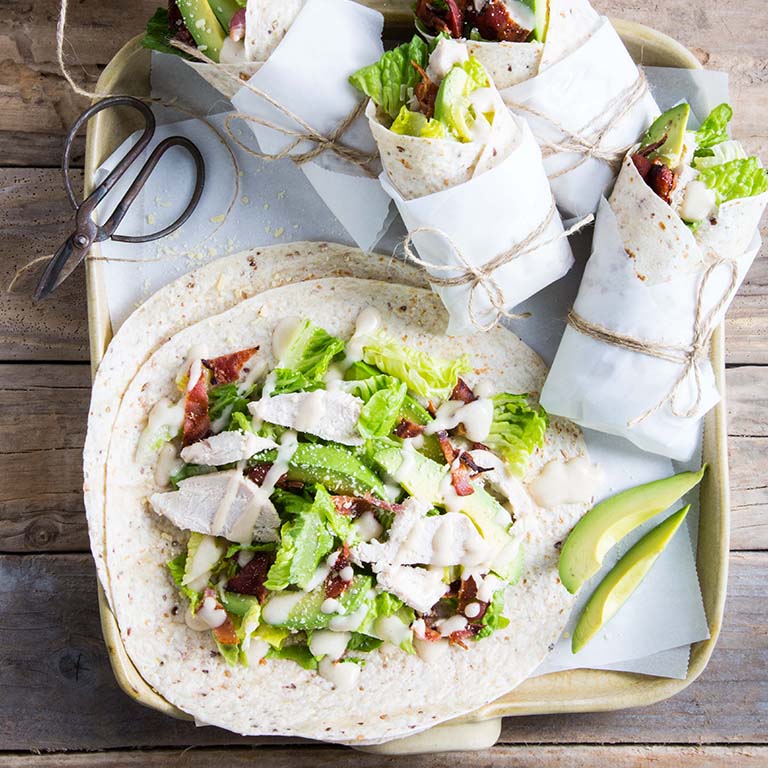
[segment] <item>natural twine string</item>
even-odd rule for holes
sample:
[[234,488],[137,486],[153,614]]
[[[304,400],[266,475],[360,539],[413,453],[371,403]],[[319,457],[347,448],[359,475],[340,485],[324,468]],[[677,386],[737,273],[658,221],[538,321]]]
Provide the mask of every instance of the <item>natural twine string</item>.
[[[358,167],[372,179],[376,175],[368,166],[376,158],[375,154],[369,153],[343,143],[342,137],[356,120],[362,115],[365,107],[365,101],[361,100],[345,119],[327,136],[316,129],[300,116],[265,92],[259,89],[247,81],[243,81],[236,73],[223,69],[223,74],[267,103],[297,125],[298,129],[289,128],[265,119],[243,113],[230,113],[225,120],[225,129],[232,140],[242,149],[250,154],[264,160],[272,161],[289,158],[298,165],[302,165],[329,151],[346,161]],[[241,120],[263,126],[293,139],[283,150],[275,153],[266,153],[255,150],[242,142],[235,134],[231,126],[233,120]],[[203,62],[211,63],[197,48],[172,40],[170,45]],[[294,152],[299,145],[306,142],[312,144],[312,148],[303,152]]]
[[[144,102],[174,109],[202,121],[216,136],[226,150],[233,166],[234,192],[222,219],[212,231],[195,246],[187,250],[194,251],[203,245],[215,235],[228,219],[239,197],[239,167],[236,156],[223,135],[209,120],[195,111],[180,104],[175,100],[169,101],[153,97],[139,97],[124,93],[93,91],[85,89],[74,80],[66,64],[63,53],[69,0],[60,0],[60,6],[56,32],[56,56],[60,71],[73,92],[83,97],[93,100],[115,96],[130,95]],[[143,259],[96,256],[89,252],[86,257],[89,261],[120,262],[141,264],[166,261],[178,257],[177,252],[152,258]],[[53,254],[37,257],[16,270],[6,289],[6,293],[13,293],[18,282],[25,274],[39,264],[51,261]]]
[[[471,262],[452,239],[440,229],[428,226],[418,227],[408,232],[402,243],[405,260],[427,270],[427,280],[435,287],[449,287],[470,286],[468,309],[471,322],[482,332],[492,330],[503,318],[520,319],[528,317],[531,313],[517,314],[507,310],[504,292],[494,275],[498,269],[528,253],[568,237],[593,221],[594,217],[590,214],[555,236],[543,241],[541,239],[556,213],[556,207],[553,199],[550,207],[542,221],[522,240],[484,264],[478,266]],[[433,264],[418,257],[413,248],[413,237],[421,232],[438,235],[446,242],[460,264],[446,265]],[[476,293],[481,287],[484,291],[494,311],[493,319],[485,324],[480,321],[475,310]],[[459,274],[449,277],[443,277],[433,272],[454,272],[458,270]]]
[[[583,334],[606,344],[680,365],[681,371],[666,394],[656,403],[641,414],[628,422],[627,427],[632,428],[651,416],[668,403],[671,411],[676,417],[689,419],[697,415],[703,395],[701,366],[708,353],[712,337],[717,326],[719,314],[727,307],[738,287],[739,273],[737,261],[731,259],[714,259],[702,275],[697,291],[692,340],[690,345],[667,344],[623,334],[587,320],[572,309],[567,318],[568,325]],[[708,312],[704,312],[704,296],[706,288],[714,273],[720,266],[727,266],[730,271],[730,279],[727,287],[717,302]],[[693,404],[685,410],[678,408],[677,401],[683,386],[692,374],[696,393]]]
[[539,140],[543,157],[548,157],[561,153],[572,153],[580,155],[579,159],[567,167],[549,175],[550,180],[560,177],[578,168],[590,158],[597,159],[613,167],[619,164],[632,145],[615,148],[603,148],[603,143],[607,136],[624,118],[648,91],[647,79],[642,71],[638,69],[638,75],[633,83],[610,100],[603,110],[577,131],[572,131],[557,120],[534,108],[523,104],[507,104],[511,109],[528,114],[549,124],[562,134],[562,138],[556,141]]

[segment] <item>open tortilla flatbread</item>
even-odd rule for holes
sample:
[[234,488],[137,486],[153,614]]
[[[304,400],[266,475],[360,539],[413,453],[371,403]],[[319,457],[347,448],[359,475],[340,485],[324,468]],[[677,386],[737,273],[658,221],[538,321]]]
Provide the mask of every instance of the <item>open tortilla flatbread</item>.
[[93,385],[84,452],[84,496],[91,547],[101,584],[111,606],[111,596],[104,556],[104,495],[105,467],[112,431],[122,396],[142,363],[163,343],[185,327],[231,308],[239,302],[270,288],[323,276],[352,276],[422,286],[426,284],[419,271],[389,257],[364,253],[357,249],[337,244],[318,242],[301,242],[292,244],[259,248],[222,258],[183,276],[158,291],[127,319],[113,339],[99,367]]
[[[446,315],[438,299],[427,290],[392,283],[350,278],[327,278],[274,288],[182,330],[157,349],[141,367],[125,393],[113,429],[107,467],[106,544],[114,610],[128,654],[142,676],[167,700],[203,722],[248,735],[281,734],[362,745],[410,735],[475,709],[513,689],[536,668],[562,630],[573,600],[558,581],[556,547],[585,510],[585,504],[572,504],[545,511],[533,505],[518,521],[525,542],[526,562],[523,579],[507,591],[506,612],[510,625],[464,650],[452,646],[436,665],[400,652],[371,654],[353,691],[337,691],[329,681],[286,660],[273,659],[245,668],[230,668],[216,653],[210,633],[193,632],[185,623],[182,610],[173,610],[180,601],[165,565],[180,549],[187,535],[147,509],[146,500],[153,487],[151,465],[135,460],[136,448],[151,407],[174,390],[174,378],[192,346],[203,341],[212,356],[259,345],[266,363],[273,365],[270,339],[279,321],[298,312],[342,338],[349,339],[360,311],[372,305],[381,313],[383,331],[411,346],[445,358],[467,353],[475,372],[498,391],[539,393],[546,369],[539,357],[513,334],[499,327],[477,340],[445,337]],[[542,447],[532,456],[527,477],[535,475],[547,461],[585,453],[579,431],[568,422],[553,420]]]

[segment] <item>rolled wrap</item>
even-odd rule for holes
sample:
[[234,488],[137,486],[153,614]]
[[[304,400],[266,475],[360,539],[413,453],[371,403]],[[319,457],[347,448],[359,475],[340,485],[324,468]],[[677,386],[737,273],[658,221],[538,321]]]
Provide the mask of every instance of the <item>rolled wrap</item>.
[[[696,311],[703,276],[714,260],[734,260],[739,287],[761,246],[757,226],[768,199],[768,193],[722,204],[715,224],[704,223],[693,234],[676,213],[646,185],[629,157],[624,162],[610,202],[603,200],[598,213],[592,250],[573,310],[586,320],[621,334],[644,341],[689,347],[693,342]],[[583,426],[627,438],[642,449],[678,460],[690,460],[698,443],[702,416],[720,400],[708,354],[698,358],[701,388],[699,398],[693,368],[679,389],[675,404],[678,413],[684,413],[699,401],[694,417],[677,416],[668,397],[684,369],[682,363],[662,359],[609,344],[567,327],[542,393],[541,402],[550,413],[568,417]],[[728,293],[732,275],[729,264],[721,264],[711,273],[702,294],[701,317],[713,328],[720,323],[736,290]],[[729,300],[713,315],[712,311],[727,294]],[[651,410],[645,419],[634,421]]]

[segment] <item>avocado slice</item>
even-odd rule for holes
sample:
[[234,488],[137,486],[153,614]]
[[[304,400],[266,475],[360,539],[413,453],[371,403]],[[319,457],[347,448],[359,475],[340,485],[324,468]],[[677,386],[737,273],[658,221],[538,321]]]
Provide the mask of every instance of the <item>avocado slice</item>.
[[[339,446],[308,443],[300,443],[290,460],[287,474],[289,479],[309,483],[321,484],[334,493],[360,496],[370,492],[382,498],[386,497],[384,485],[374,473],[367,467],[350,451]],[[277,457],[277,450],[272,450],[257,455],[252,460],[258,462],[274,462]]]
[[526,5],[533,11],[535,20],[535,25],[532,31],[534,40],[541,42],[545,42],[549,23],[550,9],[550,4],[549,0],[521,0]]
[[228,33],[231,20],[236,11],[240,10],[243,6],[235,0],[208,0],[208,3],[226,33]]
[[[285,619],[273,625],[293,630],[301,630],[305,631],[323,629],[329,626],[332,618],[338,614],[330,613],[323,613],[321,607],[326,599],[325,587],[322,585],[307,593],[289,610]],[[372,585],[372,577],[365,575],[356,575],[350,585],[338,599],[343,614],[348,616],[359,610],[365,601],[369,599],[369,595]],[[280,600],[296,593],[281,592],[271,597],[264,607],[264,616],[268,616],[267,607],[272,600]]]
[[213,61],[218,63],[223,43],[226,36],[226,32],[220,23],[207,0],[177,0],[177,5],[187,28],[201,51]]
[[[508,530],[510,525],[502,521],[509,518],[509,513],[502,505],[482,488],[474,483],[474,493],[462,498],[462,512],[470,518],[484,539],[492,541],[497,545],[500,553],[508,553],[510,545],[518,543]],[[408,476],[399,479],[400,484],[413,496],[436,505],[442,505],[444,501],[440,488],[448,468],[418,453],[414,453],[411,459],[412,466]],[[492,568],[495,573],[512,584],[516,583],[522,573],[523,561],[522,542],[513,557],[502,557]],[[395,475],[404,460],[401,450],[397,448],[387,448],[375,453],[374,461],[390,474]]]
[[633,530],[667,508],[700,482],[708,465],[704,465],[699,472],[686,472],[631,488],[599,503],[583,516],[568,536],[562,548],[559,560],[559,574],[562,583],[571,594],[576,593],[581,586],[599,570],[606,554],[615,544]]
[[690,508],[689,504],[667,518],[637,542],[619,561],[598,586],[583,609],[572,636],[572,652],[577,654],[589,641],[618,611],[639,585],[683,522]]
[[684,102],[662,113],[652,124],[646,132],[641,143],[640,151],[663,140],[661,145],[648,155],[649,160],[659,160],[671,168],[676,168],[681,162],[690,110],[690,105]]

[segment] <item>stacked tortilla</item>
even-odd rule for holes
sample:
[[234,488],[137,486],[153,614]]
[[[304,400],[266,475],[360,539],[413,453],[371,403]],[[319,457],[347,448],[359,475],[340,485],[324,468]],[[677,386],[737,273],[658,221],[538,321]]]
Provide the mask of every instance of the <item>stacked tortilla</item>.
[[[380,310],[384,331],[430,353],[448,357],[464,352],[497,390],[537,393],[546,371],[538,356],[508,331],[498,328],[483,337],[483,345],[443,335],[446,317],[438,301],[423,288],[418,272],[333,245],[302,243],[229,257],[213,263],[164,288],[127,320],[113,341],[96,376],[85,454],[86,502],[94,557],[127,651],[140,674],[160,695],[198,720],[244,734],[283,734],[356,744],[375,743],[408,735],[478,708],[515,687],[536,668],[562,630],[572,599],[558,582],[556,545],[585,510],[581,503],[550,510],[537,509],[525,522],[527,574],[506,606],[511,625],[465,651],[455,646],[435,665],[405,654],[374,653],[361,672],[359,687],[351,692],[337,691],[327,680],[288,661],[277,660],[233,670],[216,653],[210,634],[197,633],[184,624],[183,610],[171,611],[174,587],[164,564],[176,555],[188,535],[147,509],[147,497],[154,491],[153,467],[135,456],[151,408],[176,387],[173,379],[192,346],[202,341],[215,356],[258,345],[269,360],[273,330],[300,306],[303,314],[342,338],[349,338],[359,311],[371,305]],[[569,423],[554,421],[529,471],[534,474],[551,458],[584,453],[581,437]]]

